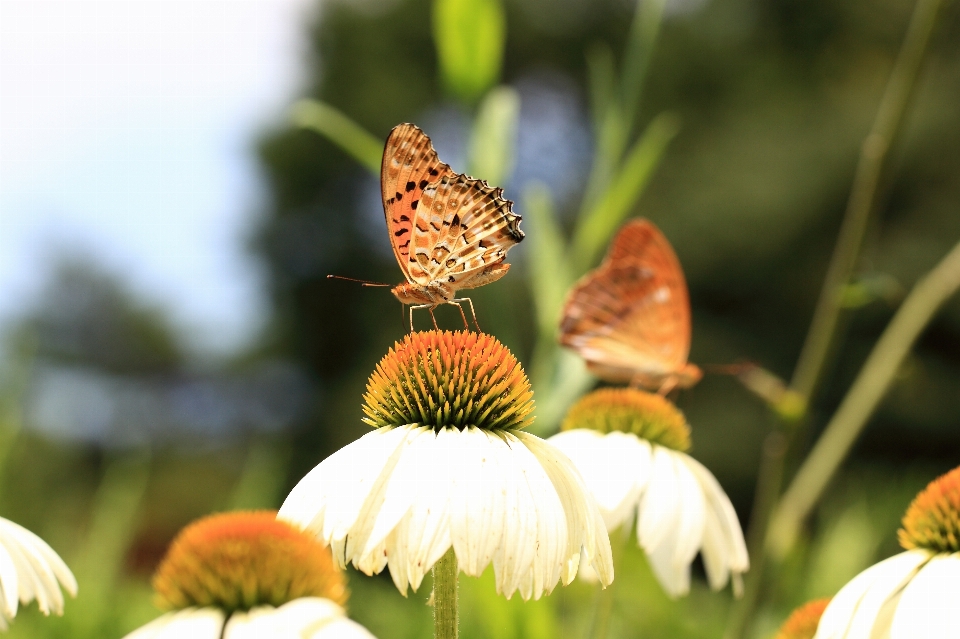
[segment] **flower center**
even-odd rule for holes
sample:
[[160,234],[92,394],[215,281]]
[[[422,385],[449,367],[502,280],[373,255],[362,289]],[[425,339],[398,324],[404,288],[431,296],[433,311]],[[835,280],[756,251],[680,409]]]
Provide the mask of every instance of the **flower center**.
[[819,622],[830,601],[829,597],[808,602],[795,610],[780,629],[775,639],[813,639],[816,633]]
[[154,576],[153,583],[160,606],[169,609],[211,606],[220,608],[228,613],[238,610],[248,610],[259,605],[278,606],[301,597],[324,597],[342,605],[347,596],[343,575],[335,566],[329,550],[311,536],[285,522],[277,520],[275,510],[225,513],[205,517],[187,526],[176,537]]
[[690,447],[690,430],[682,413],[670,402],[661,396],[632,388],[604,388],[585,395],[569,411],[560,430],[591,429],[606,433],[614,431],[632,433],[645,440],[679,451],[687,451]]
[[960,466],[933,481],[916,497],[909,507],[902,521],[902,528],[898,533],[899,542],[906,549],[920,548],[945,553],[960,552]]
[[384,356],[369,379],[363,408],[366,424],[377,427],[415,424],[432,427],[436,430],[446,427],[464,428],[473,426],[490,430],[523,428],[532,422],[533,400],[529,382],[520,364],[508,349],[492,336],[470,332],[428,331],[408,334]]

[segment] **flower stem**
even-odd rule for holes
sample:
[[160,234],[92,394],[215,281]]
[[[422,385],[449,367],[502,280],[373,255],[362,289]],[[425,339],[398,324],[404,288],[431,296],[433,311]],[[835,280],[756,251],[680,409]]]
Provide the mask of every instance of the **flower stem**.
[[913,95],[920,69],[942,0],[918,0],[914,10],[902,45],[889,79],[871,130],[863,142],[843,222],[814,315],[791,382],[791,388],[808,400],[815,390],[832,345],[840,312],[843,289],[849,282],[859,259],[860,250],[870,216],[876,205],[878,188],[890,149],[902,125],[907,108]]
[[[790,384],[790,390],[798,393],[809,407],[832,348],[841,311],[842,292],[855,271],[869,218],[876,206],[877,192],[885,168],[889,150],[902,126],[936,20],[942,0],[917,0],[908,28],[887,84],[871,130],[863,142],[844,218],[818,302]],[[753,568],[748,574],[744,598],[735,605],[723,639],[738,639],[744,635],[762,590],[764,554],[771,544],[755,542],[762,540],[769,542],[770,535],[783,535],[772,530],[771,513],[781,512],[777,497],[780,487],[771,485],[766,488],[758,486],[758,494],[765,492],[750,517],[750,555]],[[769,434],[763,449],[758,477],[782,477],[790,441],[803,440],[799,433],[810,418],[805,414],[797,424],[785,424]],[[789,428],[794,432],[780,432]]]
[[[612,615],[614,600],[614,582],[605,588],[601,585],[597,595],[594,616],[588,637],[592,639],[606,639],[609,628],[609,622]],[[611,541],[612,560],[614,567],[614,574],[618,573],[622,557],[633,530],[632,522],[628,520],[621,525],[615,540],[613,534],[610,535]]]
[[773,516],[767,538],[767,549],[775,559],[781,559],[792,546],[802,523],[821,497],[826,487],[846,457],[869,418],[890,387],[900,366],[916,340],[938,310],[960,287],[960,243],[958,243],[932,271],[917,283],[893,318],[868,357],[849,391],[789,486]]
[[434,588],[434,639],[456,639],[458,635],[458,562],[452,546],[439,561],[433,566]]

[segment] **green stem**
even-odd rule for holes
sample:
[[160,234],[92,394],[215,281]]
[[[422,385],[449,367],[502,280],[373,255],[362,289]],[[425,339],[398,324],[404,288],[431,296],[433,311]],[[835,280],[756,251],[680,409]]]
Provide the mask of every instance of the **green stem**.
[[920,69],[942,0],[919,0],[916,5],[903,43],[885,89],[872,129],[863,142],[856,171],[843,222],[816,309],[791,382],[791,388],[809,400],[817,385],[835,337],[843,290],[850,280],[857,264],[864,235],[876,203],[878,187],[886,164],[889,150],[902,126],[905,113],[913,95]]
[[458,635],[458,562],[452,546],[439,561],[433,566],[434,588],[434,639],[456,639]]
[[[918,0],[882,98],[873,126],[863,143],[843,222],[818,302],[790,384],[790,390],[798,393],[809,407],[834,341],[841,309],[841,296],[855,269],[870,216],[875,207],[877,190],[885,167],[889,149],[902,126],[906,110],[913,95],[918,75],[942,0]],[[764,554],[769,547],[769,535],[774,526],[768,526],[771,512],[780,512],[775,493],[767,504],[756,503],[750,519],[750,539],[764,538],[765,542],[749,549],[753,568],[747,576],[745,597],[734,607],[724,639],[736,639],[743,637],[762,590]],[[757,478],[782,477],[789,446],[769,448],[765,445]],[[793,427],[795,431],[802,430],[807,421],[806,415]],[[779,479],[776,487],[758,488],[758,493],[779,491]],[[802,439],[794,432],[791,440]]]
[[[614,584],[610,584],[604,589],[601,584],[596,600],[594,617],[589,635],[593,639],[606,639],[614,605]],[[621,560],[633,529],[632,521],[628,521],[621,525],[617,535],[611,534],[611,542],[612,558],[615,575],[620,568]]]
[[778,428],[767,435],[764,442],[759,473],[755,490],[754,505],[749,526],[747,542],[748,553],[751,558],[750,572],[746,576],[743,598],[733,607],[724,635],[724,639],[735,639],[742,636],[759,597],[766,562],[763,547],[769,519],[781,489],[783,468],[783,459],[788,446],[787,436]]
[[609,623],[612,613],[614,600],[613,591],[613,583],[608,586],[600,589],[597,595],[594,618],[590,634],[591,639],[606,639],[608,633]]
[[819,500],[872,414],[890,387],[900,366],[916,340],[941,306],[960,288],[960,243],[958,243],[936,267],[913,288],[869,355],[848,393],[788,488],[774,514],[767,537],[767,551],[780,560],[792,546],[802,523]]

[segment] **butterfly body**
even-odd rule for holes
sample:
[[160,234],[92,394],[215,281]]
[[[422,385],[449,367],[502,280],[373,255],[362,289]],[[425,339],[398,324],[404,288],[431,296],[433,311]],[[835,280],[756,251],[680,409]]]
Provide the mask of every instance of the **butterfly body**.
[[505,261],[507,250],[525,237],[519,226],[521,217],[512,212],[512,202],[503,198],[502,189],[490,186],[484,181],[456,173],[439,159],[429,138],[414,124],[401,124],[393,129],[387,139],[381,171],[381,188],[387,227],[394,253],[407,281],[393,288],[392,292],[402,303],[431,308],[444,303],[457,303],[456,293],[460,290],[475,288],[499,279],[510,269]]
[[684,388],[694,385],[702,376],[700,369],[687,361],[691,335],[691,323],[688,292],[679,262],[666,239],[652,223],[646,220],[635,220],[625,224],[612,243],[609,253],[599,267],[586,275],[573,287],[565,303],[560,329],[560,342],[580,354],[586,361],[589,370],[602,379],[611,382],[628,383],[664,393],[675,388]]

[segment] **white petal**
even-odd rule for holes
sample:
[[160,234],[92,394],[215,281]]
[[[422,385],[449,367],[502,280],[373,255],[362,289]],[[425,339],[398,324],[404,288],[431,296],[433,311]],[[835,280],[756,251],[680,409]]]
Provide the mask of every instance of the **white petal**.
[[[403,518],[395,524],[396,536],[387,546],[391,574],[398,568],[414,590],[418,588],[425,574],[450,546],[448,504],[450,500],[451,480],[456,474],[455,455],[461,432],[455,429],[442,429],[438,434],[429,430],[408,448],[389,483],[385,505],[396,504],[398,509],[406,508]],[[395,490],[406,491],[405,496],[396,495]]]
[[14,560],[3,544],[2,538],[0,541],[0,590],[2,590],[2,598],[3,614],[8,618],[13,618],[17,612],[19,600],[18,596],[19,588],[19,580]]
[[631,434],[616,432],[605,435],[589,429],[576,429],[562,432],[548,439],[548,443],[557,447],[570,459],[581,474],[586,485],[596,500],[608,530],[614,530],[632,515],[650,474],[651,454],[649,443]]
[[903,591],[893,617],[890,635],[891,639],[904,639],[918,637],[926,639],[960,639],[960,557],[960,553],[937,555],[919,570]]
[[878,598],[884,600],[892,596],[902,583],[930,558],[929,553],[922,551],[907,551],[884,560],[860,573],[844,586],[831,601],[820,620],[815,639],[844,639],[855,636],[870,636],[850,634],[853,631],[862,632],[867,620],[861,619],[857,620],[857,628],[853,627],[861,606],[869,595],[874,602]]
[[327,624],[317,629],[311,634],[303,635],[303,639],[376,639],[365,627],[345,617],[334,620]]
[[875,636],[874,629],[880,611],[891,597],[895,596],[914,575],[917,569],[915,558],[904,553],[891,558],[883,563],[883,567],[873,573],[871,583],[861,599],[851,619],[846,634],[850,639],[870,639]]
[[471,426],[463,431],[455,460],[459,471],[454,480],[453,494],[457,496],[450,504],[451,539],[461,571],[477,578],[492,560],[495,551],[503,538],[505,493],[496,452],[499,439],[483,430]]
[[655,446],[653,452],[652,474],[640,503],[637,528],[638,540],[640,544],[648,553],[659,547],[662,541],[675,533],[680,520],[681,512],[679,479],[673,456],[666,448]]
[[[649,557],[651,566],[667,593],[673,597],[685,595],[690,591],[690,566],[702,543],[705,523],[705,503],[700,484],[693,472],[684,462],[685,454],[655,446],[655,456],[662,451],[671,458],[676,485],[677,500],[673,528],[660,537],[656,543],[645,542],[644,547]],[[657,488],[652,481],[649,490],[651,496],[658,496]]]
[[733,573],[738,574],[746,572],[749,568],[749,558],[741,526],[735,510],[725,492],[711,472],[699,462],[691,457],[683,455],[684,464],[695,474],[701,485],[708,511],[712,512],[725,542],[727,565]]
[[709,585],[714,591],[724,588],[730,576],[729,563],[732,553],[727,542],[727,538],[722,527],[721,521],[714,510],[708,506],[705,515],[703,538],[703,545],[701,551]]
[[493,563],[498,591],[509,597],[516,591],[533,561],[537,531],[538,514],[525,473],[525,467],[531,467],[530,459],[524,464],[520,455],[532,456],[527,449],[509,434],[497,434],[500,439],[497,447],[493,452],[501,469],[504,494],[504,532],[502,540],[494,555]]
[[384,475],[388,476],[397,461],[398,453],[410,434],[410,428],[382,428],[367,434],[328,457],[303,478],[286,498],[277,516],[317,535],[323,542],[331,546],[335,558],[342,568],[346,564],[345,548],[348,531],[354,526],[371,493]]
[[356,566],[365,572],[364,565],[369,559],[371,553],[394,529],[423,491],[429,491],[433,487],[423,485],[420,480],[423,467],[430,468],[434,460],[435,436],[432,429],[424,427],[402,427],[410,432],[405,442],[397,448],[395,465],[381,473],[380,479],[368,495],[357,519],[350,531],[346,547],[347,557],[352,557]]
[[124,639],[220,639],[225,614],[217,608],[189,608],[180,611],[168,613],[137,629],[125,636]]
[[[532,453],[548,481],[540,484],[543,497],[538,499],[538,503],[550,504],[549,511],[543,511],[539,527],[538,559],[543,563],[538,567],[543,583],[534,582],[534,591],[550,593],[562,576],[567,584],[573,578],[579,559],[584,536],[581,514],[589,514],[584,506],[586,489],[571,482],[571,477],[577,477],[571,462],[557,449],[535,436],[519,431],[516,436],[520,443]],[[575,570],[569,576],[571,564]]]
[[593,564],[604,587],[613,581],[613,567],[609,541],[602,516],[584,480],[570,459],[550,443],[526,433],[517,434],[536,456],[547,473],[560,499],[565,512],[568,538],[563,557],[565,569],[562,575],[563,583],[569,583],[577,573],[582,551],[588,564]]
[[[0,563],[7,563],[3,570],[7,572],[12,564],[18,578],[12,582],[6,576],[11,588],[16,587],[20,602],[26,603],[36,598],[39,609],[46,615],[51,611],[62,615],[64,602],[59,582],[72,594],[76,594],[77,586],[74,576],[56,553],[37,535],[13,522],[0,517],[0,543],[6,552]],[[4,609],[9,610],[8,601],[13,592],[7,590],[7,584],[4,582]],[[14,615],[17,607],[13,607]]]
[[676,544],[673,561],[675,565],[689,567],[702,545],[706,506],[702,488],[697,478],[685,462],[687,457],[684,453],[673,453],[676,460],[682,504],[680,525],[676,537]]
[[511,444],[511,455],[518,463],[529,492],[530,505],[535,515],[533,536],[527,540],[533,551],[532,561],[527,566],[521,566],[523,577],[520,583],[520,592],[524,600],[537,599],[546,591],[550,591],[560,579],[560,574],[565,562],[568,548],[567,516],[557,491],[540,460],[533,452],[537,442],[542,443],[538,438],[522,432],[503,434],[504,439]]
[[[224,634],[224,639],[259,639],[263,637],[270,637],[280,639],[299,639],[309,637],[337,637],[335,629],[343,627],[339,622],[346,621],[342,608],[330,600],[314,597],[306,597],[294,600],[276,608],[269,606],[261,606],[246,612],[234,613],[228,621]],[[370,637],[369,633],[345,636]]]

